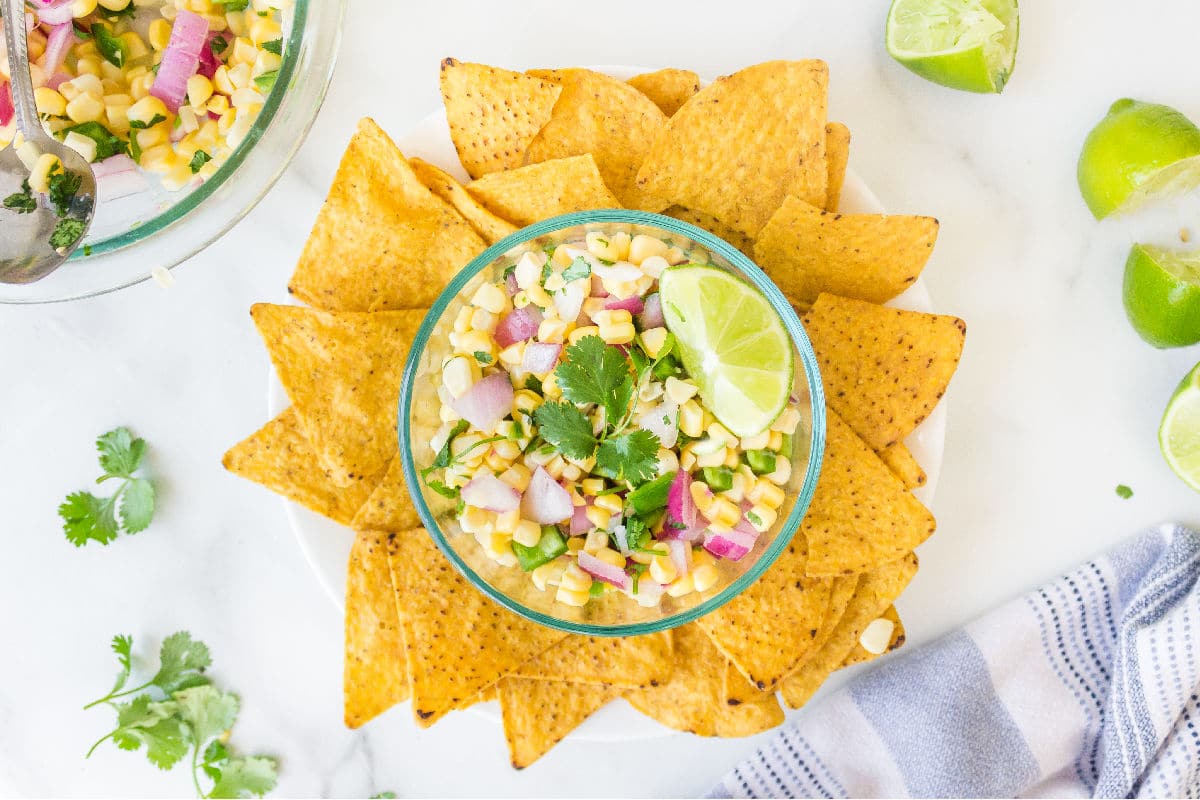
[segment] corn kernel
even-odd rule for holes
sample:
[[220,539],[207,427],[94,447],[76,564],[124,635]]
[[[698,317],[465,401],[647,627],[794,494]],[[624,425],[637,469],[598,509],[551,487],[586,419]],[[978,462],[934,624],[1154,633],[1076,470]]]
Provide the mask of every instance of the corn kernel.
[[485,552],[488,556],[502,565],[507,566],[516,565],[517,560],[511,548],[511,535],[492,531],[481,543]]
[[476,308],[471,315],[470,323],[470,327],[476,330],[491,334],[495,329],[498,323],[498,315],[481,308]]
[[479,372],[479,365],[472,360],[464,356],[454,356],[446,361],[442,369],[442,381],[444,385],[454,398],[462,397],[474,384],[478,380]]
[[708,510],[704,513],[706,518],[716,525],[731,528],[740,521],[741,513],[737,505],[723,497],[716,497]]
[[568,339],[569,343],[574,344],[586,336],[600,336],[600,329],[596,326],[583,326],[575,329],[569,334]]
[[593,579],[576,564],[573,561],[564,571],[560,583],[560,587],[568,589],[570,591],[585,591],[590,588]]
[[650,564],[648,572],[651,578],[656,582],[662,584],[668,584],[675,580],[678,575],[678,571],[669,556],[658,555],[653,557]]
[[453,423],[458,421],[461,417],[452,407],[446,404],[441,404],[439,411],[439,417],[443,423]]
[[689,443],[682,450],[679,457],[679,468],[685,471],[690,472],[696,468],[697,457],[694,451],[693,443]]
[[521,449],[517,442],[513,440],[504,440],[493,443],[492,448],[495,453],[510,463],[516,460],[521,454]]
[[654,359],[658,358],[668,336],[668,330],[664,327],[654,327],[643,331],[641,334],[641,341],[643,349],[650,358]]
[[507,459],[502,456],[493,449],[489,449],[483,459],[483,463],[490,471],[495,472],[503,471],[512,463],[511,459]]
[[163,102],[158,97],[146,96],[132,105],[128,112],[128,117],[131,123],[139,124],[147,129],[170,118],[170,113]]
[[558,602],[575,607],[582,607],[586,605],[590,597],[589,591],[586,589],[578,591],[571,591],[560,585],[556,592],[555,598]]
[[517,411],[522,412],[531,413],[539,407],[544,400],[538,395],[530,389],[521,389],[514,393],[514,407]]
[[784,410],[770,427],[770,430],[793,435],[800,421],[800,413],[795,407],[789,407]]
[[189,78],[187,82],[187,94],[190,105],[197,109],[204,108],[206,104],[211,98],[213,94],[213,84],[208,78],[202,75],[196,74]]
[[94,94],[80,94],[74,99],[67,103],[65,109],[67,115],[74,123],[79,124],[87,122],[96,122],[103,118],[105,111],[104,103]]
[[603,479],[599,478],[589,478],[582,481],[581,485],[581,489],[584,494],[590,496],[594,496],[605,489],[605,483]]
[[[228,70],[228,81],[235,90],[249,87],[252,79],[250,65],[241,63],[234,66]],[[232,95],[232,92],[227,93]]]
[[611,235],[595,231],[585,234],[585,245],[589,253],[597,258],[609,261],[619,261],[621,258],[615,235]]
[[[689,380],[680,380],[671,375],[665,382],[665,390],[666,396],[676,403],[682,406],[694,397],[698,391],[698,386]],[[701,411],[697,403],[697,412]]]
[[49,179],[51,174],[62,170],[62,163],[55,154],[43,153],[38,157],[30,171],[28,182],[33,192],[44,194],[49,192]]
[[746,492],[745,498],[752,503],[770,508],[777,509],[782,505],[784,498],[783,489],[768,480],[764,478],[756,478],[755,483]]
[[34,92],[36,107],[39,114],[54,116],[63,116],[66,112],[67,101],[59,92],[47,87],[39,87]]
[[169,43],[172,30],[172,25],[166,19],[157,19],[150,23],[148,31],[148,36],[149,42],[152,48],[157,51],[164,51],[167,47]]
[[714,467],[724,465],[728,454],[728,450],[724,446],[708,452],[704,452],[696,451],[696,466],[703,467]]
[[624,322],[607,325],[599,325],[600,337],[604,340],[606,344],[615,345],[631,344],[636,337],[636,330],[632,322]]
[[472,534],[483,532],[490,532],[494,523],[492,513],[480,508],[468,505],[459,516],[459,524],[464,532]]
[[128,31],[119,36],[127,49],[130,60],[139,59],[145,56],[149,53],[149,49],[147,45],[137,33],[133,31]]
[[715,497],[708,485],[702,481],[693,481],[690,485],[689,490],[693,500],[699,512],[706,516],[714,501]]
[[[611,519],[612,513],[605,509],[594,505],[588,508],[586,512],[586,516],[590,523],[597,528],[606,529]],[[604,534],[606,539],[608,534]]]
[[[473,356],[476,353],[483,353],[492,358],[495,358],[495,342],[487,332],[476,330],[471,330],[464,333],[451,335],[451,341],[456,343],[456,347],[462,352]],[[491,363],[489,359],[484,358],[485,363]]]
[[770,529],[777,519],[777,511],[764,505],[753,505],[746,515],[747,519],[755,530],[762,533]]
[[605,547],[594,553],[595,557],[607,564],[623,569],[626,566],[625,557],[615,550],[610,547]]
[[619,514],[623,509],[623,502],[621,498],[614,494],[610,494],[597,497],[594,502],[595,506],[606,510],[613,514]]
[[679,470],[679,458],[673,450],[669,450],[665,448],[660,448],[656,456],[657,462],[657,474],[662,475],[671,472]]
[[550,373],[542,382],[543,390],[543,394],[546,399],[556,400],[562,397],[562,391],[558,384],[557,373]]
[[555,292],[561,290],[566,286],[566,282],[560,272],[552,272],[546,279],[543,284],[546,291]]
[[232,94],[236,89],[231,80],[229,69],[226,65],[222,64],[216,69],[212,78],[213,85],[216,91],[226,95]]
[[506,310],[507,302],[507,297],[502,289],[493,283],[483,283],[476,290],[471,301],[472,305],[495,314],[498,314]]
[[98,0],[100,6],[110,11],[121,11],[127,8],[130,4],[131,0]]
[[142,151],[139,163],[143,168],[156,173],[163,174],[167,173],[177,165],[178,158],[169,144],[161,144]]
[[764,476],[771,482],[780,486],[786,485],[790,479],[792,470],[791,462],[787,459],[783,458],[777,458],[775,471]]
[[569,563],[568,559],[560,557],[533,570],[531,574],[531,580],[539,590],[544,591],[549,586],[558,586],[564,571]]
[[577,481],[582,477],[583,473],[579,467],[569,463],[564,467],[561,478],[570,481]]
[[770,440],[770,431],[766,430],[757,435],[750,437],[743,437],[741,440],[741,447],[746,450],[757,450],[766,449]]
[[531,472],[528,468],[521,464],[514,464],[497,477],[501,480],[520,491],[524,492],[528,486],[531,479]]
[[695,591],[700,592],[704,592],[712,588],[717,582],[719,578],[719,574],[715,565],[710,564],[694,568],[690,574],[686,577],[691,578]]
[[265,43],[281,37],[282,31],[278,21],[270,16],[249,15],[247,19],[247,32],[254,44],[260,46]]
[[578,553],[584,549],[585,539],[583,536],[574,536],[569,538],[568,539],[567,543],[568,553]]
[[97,153],[97,144],[95,140],[71,130],[65,137],[63,141],[64,144],[77,152],[89,162],[95,161]]
[[230,110],[229,100],[227,96],[218,94],[213,96],[206,105],[206,110],[211,113],[219,116],[223,116]]
[[540,324],[538,330],[537,337],[539,341],[549,343],[560,343],[564,341],[568,330],[568,323],[562,320],[554,318],[546,318]]
[[668,250],[668,245],[659,238],[642,234],[633,237],[630,244],[628,260],[637,265],[641,265],[650,256],[664,256]]
[[98,4],[96,0],[74,0],[71,5],[71,12],[73,17],[77,19],[82,18],[94,13]]
[[557,481],[563,477],[563,473],[566,467],[566,461],[559,455],[554,455],[543,467],[549,475]]

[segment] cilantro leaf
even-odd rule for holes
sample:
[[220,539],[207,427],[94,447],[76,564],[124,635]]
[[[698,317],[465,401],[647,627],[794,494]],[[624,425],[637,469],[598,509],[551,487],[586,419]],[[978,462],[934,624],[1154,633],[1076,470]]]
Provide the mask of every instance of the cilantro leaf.
[[113,504],[111,498],[102,500],[87,492],[76,492],[67,496],[66,500],[59,506],[58,513],[64,522],[64,532],[68,541],[77,547],[81,547],[89,541],[96,541],[102,544],[108,544],[117,537],[119,530],[113,511]]
[[277,39],[265,42],[262,46],[265,51],[282,56],[283,42],[282,38]]
[[82,176],[76,173],[66,172],[60,168],[50,175],[48,181],[49,188],[48,196],[59,217],[65,217],[70,210],[71,205],[82,184]]
[[[149,122],[138,120],[129,120],[130,128],[136,130],[143,130],[151,128],[167,120],[162,114],[155,114]],[[131,136],[131,141],[137,138]]]
[[580,410],[570,403],[562,402],[545,402],[537,408],[534,415],[541,436],[559,450],[568,458],[585,459],[591,456],[596,450],[597,441],[592,432],[592,424]]
[[192,639],[189,632],[179,631],[164,639],[160,647],[160,668],[149,683],[159,687],[167,694],[173,694],[183,689],[194,687],[208,682],[202,674],[211,664],[211,657],[209,649],[203,642]]
[[121,427],[97,437],[96,444],[99,463],[103,473],[95,482],[100,483],[113,478],[121,480],[122,484],[110,498],[100,499],[87,492],[77,492],[68,496],[57,511],[64,521],[64,531],[68,540],[78,548],[92,539],[104,545],[112,542],[122,529],[131,534],[144,530],[151,522],[155,508],[155,490],[149,479],[132,477],[141,466],[146,450],[145,440],[134,437],[128,428]]
[[574,403],[593,403],[604,407],[608,425],[615,426],[627,411],[633,396],[633,386],[627,359],[619,349],[607,345],[600,337],[592,335],[584,337],[566,349],[566,360],[556,368],[555,374],[564,397]]
[[279,76],[279,69],[265,72],[253,79],[256,86],[261,90],[265,92],[270,92],[273,88]]
[[274,759],[260,756],[231,758],[219,769],[219,774],[212,789],[206,797],[210,798],[232,798],[261,797],[274,788],[277,781],[277,766]]
[[192,174],[197,174],[212,158],[210,154],[203,150],[197,150],[188,164]]
[[634,551],[643,550],[647,548],[652,537],[649,529],[645,522],[642,518],[634,516],[627,519],[625,523],[626,527],[626,541],[629,550]]
[[658,437],[649,431],[635,430],[602,442],[597,453],[597,466],[609,471],[620,479],[628,480],[635,484],[641,483],[654,477],[657,465]]
[[153,517],[155,506],[155,491],[153,485],[149,480],[142,478],[135,478],[129,480],[123,493],[119,511],[119,516],[126,533],[134,534],[145,530],[149,525]]
[[139,467],[145,452],[145,440],[135,437],[127,427],[120,427],[97,438],[96,445],[99,456],[99,464],[105,474],[98,482],[110,477],[128,478]]
[[86,122],[63,129],[60,133],[63,137],[72,132],[91,139],[95,142],[97,147],[95,161],[102,161],[112,156],[126,151],[126,145],[125,141],[116,136],[98,122]]
[[629,566],[628,571],[632,579],[631,584],[632,595],[638,593],[640,577],[648,570],[648,565],[637,563],[635,562]]
[[131,702],[116,704],[118,715],[118,728],[109,734],[120,749],[134,751],[145,745],[148,760],[160,769],[170,769],[184,757],[188,749],[187,736],[182,724],[175,716],[176,704],[172,702],[153,702],[148,694],[141,694]]
[[1123,499],[1129,499],[1133,497],[1133,491],[1128,485],[1121,484],[1116,487],[1116,494]]
[[443,482],[435,479],[431,479],[426,482],[428,488],[449,499],[457,499],[460,495],[460,490],[449,486]]
[[132,638],[127,635],[117,635],[112,638],[111,648],[118,658],[120,669],[112,691],[114,693],[120,691],[127,682],[131,672],[131,658]]
[[465,432],[469,427],[469,423],[465,420],[459,420],[451,430],[445,442],[442,447],[438,452],[430,466],[423,473],[423,478],[429,472],[447,467],[451,459],[451,446],[455,438]]
[[492,364],[493,358],[491,354],[485,351],[476,351],[472,354],[479,364],[485,365]]
[[588,277],[592,274],[591,264],[581,256],[575,258],[573,262],[563,271],[562,276],[563,280],[568,283],[572,281]]
[[82,236],[86,227],[84,221],[64,217],[59,220],[49,240],[51,247],[57,250],[64,250],[73,246]]
[[173,697],[177,704],[180,717],[191,729],[193,743],[199,747],[203,747],[211,740],[222,735],[231,728],[236,720],[239,709],[239,701],[236,695],[221,690],[211,685],[200,685],[174,692]]
[[533,375],[527,376],[524,384],[524,388],[533,391],[539,395],[543,394],[544,390],[543,385],[540,379]]
[[19,213],[31,213],[37,209],[37,201],[33,196],[31,187],[29,186],[28,179],[22,182],[21,191],[10,195],[3,200],[3,206],[8,209],[16,211]]
[[203,770],[214,782],[220,779],[222,766],[230,759],[228,748],[218,739],[211,742],[205,749],[201,766]]

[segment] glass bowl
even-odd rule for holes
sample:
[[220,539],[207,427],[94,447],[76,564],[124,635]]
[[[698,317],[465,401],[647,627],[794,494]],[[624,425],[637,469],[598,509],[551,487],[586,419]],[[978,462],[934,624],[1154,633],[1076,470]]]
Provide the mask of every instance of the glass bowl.
[[284,58],[277,81],[251,131],[218,172],[205,183],[173,193],[163,190],[156,175],[146,175],[150,190],[108,202],[101,199],[94,223],[84,243],[61,269],[37,283],[22,286],[0,285],[0,302],[14,304],[60,302],[108,293],[146,280],[157,267],[173,268],[205,248],[243,218],[277,181],[302,144],[324,100],[332,76],[340,42],[343,17],[348,0],[296,0],[285,33]]
[[[741,252],[706,231],[670,217],[637,211],[601,210],[574,213],[551,218],[510,235],[481,253],[456,276],[438,299],[418,331],[405,368],[398,410],[400,450],[407,486],[425,526],[441,550],[474,586],[502,605],[528,619],[553,628],[585,635],[628,636],[666,630],[699,618],[737,596],[775,561],[797,530],[814,493],[824,449],[825,421],[823,390],[815,356],[795,311],[768,277]],[[527,250],[575,238],[593,230],[651,235],[669,239],[688,253],[690,261],[718,266],[757,286],[780,315],[794,345],[796,372],[792,395],[798,399],[802,419],[795,436],[791,477],[776,526],[759,537],[753,550],[739,561],[717,560],[720,578],[709,591],[673,599],[664,593],[660,607],[644,607],[619,592],[607,592],[580,609],[556,602],[553,588],[541,592],[519,567],[503,567],[487,557],[473,536],[463,532],[454,516],[454,502],[425,487],[418,475],[436,456],[428,444],[441,424],[437,390],[441,382],[440,364],[451,351],[448,338],[454,319],[482,282],[496,280],[505,267]]]

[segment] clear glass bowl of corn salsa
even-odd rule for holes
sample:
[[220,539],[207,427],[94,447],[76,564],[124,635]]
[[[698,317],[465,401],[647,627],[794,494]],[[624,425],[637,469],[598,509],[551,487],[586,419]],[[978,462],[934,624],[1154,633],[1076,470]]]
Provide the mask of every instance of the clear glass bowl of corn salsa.
[[[0,303],[54,302],[101,294],[155,276],[167,281],[166,271],[201,250],[239,221],[273,185],[299,148],[323,101],[336,62],[345,0],[30,0],[25,21],[37,108],[45,129],[90,160],[97,177],[98,206],[93,226],[68,265],[40,282],[25,286],[0,286]],[[29,165],[41,155],[24,149],[13,120],[6,53],[0,56],[0,148],[13,146]]]
[[[791,541],[815,490],[824,443],[824,402],[815,356],[794,310],[770,280],[744,254],[705,231],[669,217],[636,211],[602,210],[563,215],[526,228],[489,248],[464,268],[438,299],[414,340],[401,389],[398,430],[407,483],[425,525],[443,552],[474,585],[510,610],[551,627],[591,635],[638,635],[682,625],[728,602],[759,576]],[[768,338],[776,344],[779,384],[768,388],[779,403],[756,406],[731,397],[716,356],[698,356],[695,321],[687,326],[685,316],[713,311],[684,303],[682,286],[703,278],[711,296],[740,295],[750,300],[724,319],[719,312],[709,319],[766,351]],[[779,334],[758,340],[763,327]]]

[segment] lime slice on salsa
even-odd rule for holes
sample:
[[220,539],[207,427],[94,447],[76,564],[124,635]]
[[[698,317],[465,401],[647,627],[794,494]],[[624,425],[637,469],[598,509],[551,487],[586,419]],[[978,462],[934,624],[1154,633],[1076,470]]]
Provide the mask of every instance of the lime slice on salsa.
[[913,72],[931,81],[951,88],[981,93],[997,93],[1002,91],[1014,67],[1018,40],[1019,18],[1016,0],[894,0],[886,23],[886,46],[891,56]]
[[660,293],[666,325],[677,339],[681,358],[705,405],[730,432],[739,437],[758,435],[775,420],[787,404],[793,381],[793,346],[782,320],[764,295],[749,284],[723,270],[712,267],[687,265],[667,269],[660,278]]
[[1200,492],[1200,363],[1184,379],[1178,387],[1169,402],[1159,429],[1159,442],[1164,458],[1175,473],[1192,488]]
[[1200,342],[1200,251],[1184,252],[1135,243],[1126,262],[1123,292],[1125,309],[1132,325],[1144,340],[1158,348],[1187,346]]

